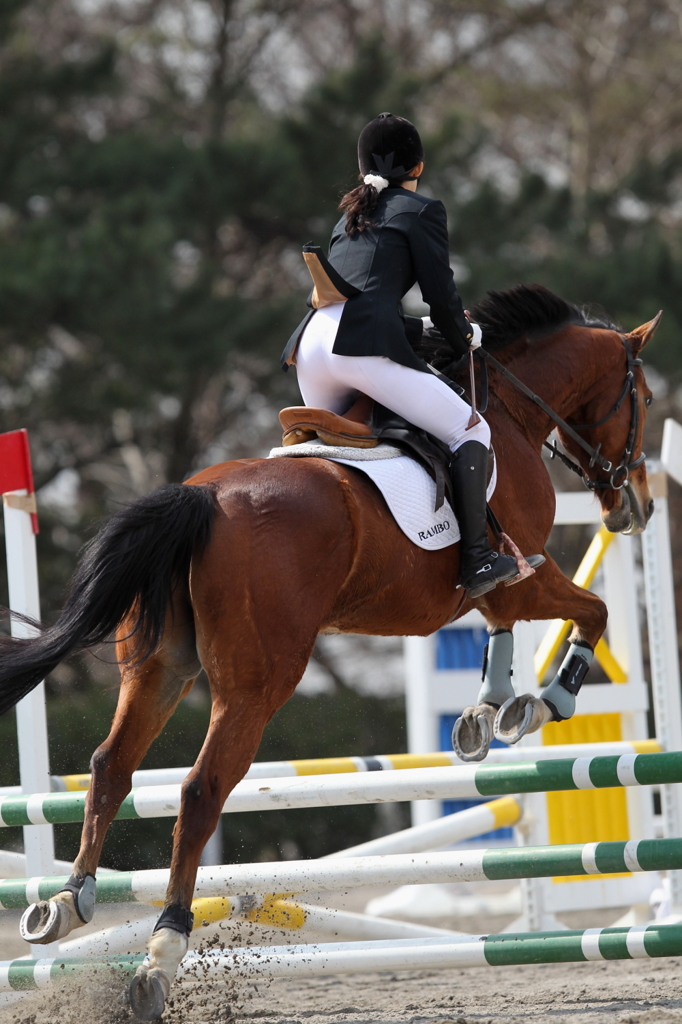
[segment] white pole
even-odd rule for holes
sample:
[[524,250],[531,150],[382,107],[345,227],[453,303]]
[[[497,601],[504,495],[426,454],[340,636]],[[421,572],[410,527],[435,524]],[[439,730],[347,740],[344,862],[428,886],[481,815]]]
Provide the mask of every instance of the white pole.
[[[642,537],[642,543],[653,698],[657,738],[665,751],[682,751],[682,702],[680,692],[680,675],[674,593],[666,478],[663,473],[648,476],[655,500],[655,511]],[[661,785],[661,794],[664,838],[682,837],[682,786]],[[682,912],[682,871],[669,871],[671,899],[675,914]]]
[[397,832],[327,855],[324,859],[333,859],[372,855],[411,853],[435,850],[441,847],[470,840],[507,824],[513,824],[521,815],[521,807],[514,797],[506,797],[487,803],[482,803],[439,818],[433,821]]
[[[433,636],[423,637],[412,636],[404,638],[404,651],[407,733],[408,749],[410,753],[423,753],[438,750],[439,740],[436,719],[431,710],[430,680],[433,668],[435,640]],[[411,818],[413,826],[422,825],[437,818],[442,814],[439,802],[420,800],[411,803]]]
[[219,865],[223,863],[223,849],[222,826],[222,820],[219,820],[218,826],[209,838],[202,852],[200,863],[203,866]]
[[[12,497],[27,497],[27,490],[22,490],[3,495],[3,503],[10,609],[39,621],[40,615],[36,547],[30,513],[11,504]],[[44,685],[42,681],[35,689],[18,703],[16,708],[21,788],[24,795],[50,791],[50,779]],[[51,825],[24,826],[24,844],[29,876],[53,874],[54,864],[53,829]],[[29,637],[35,635],[37,629],[12,616],[11,631],[13,637]]]
[[[30,512],[19,506],[23,503],[11,499],[27,497],[28,492],[24,489],[3,494],[3,506],[10,609],[39,621],[40,612],[36,547]],[[20,778],[22,794],[40,793],[50,790],[50,777],[44,683],[42,682],[17,704],[16,709]],[[30,825],[23,827],[24,849],[28,876],[55,874],[53,825]],[[11,621],[11,634],[16,638],[35,636],[36,628],[12,616]],[[46,955],[46,950],[57,952],[59,944],[31,945],[32,955],[37,958]]]
[[[428,938],[433,937],[448,938],[452,941],[469,939],[467,935],[429,926],[381,918],[373,918],[367,915],[295,902],[291,905],[301,915],[301,924],[285,926],[261,920],[254,922],[249,916],[253,912],[237,913],[222,920],[220,926],[223,931],[223,940],[230,946],[242,941],[245,924],[250,940],[261,931],[294,937],[298,941],[314,941],[316,937],[324,936],[346,941]],[[74,937],[59,945],[59,956],[106,956],[144,952],[147,943],[158,917],[158,912],[99,932]],[[200,925],[195,927],[195,933],[200,935]],[[212,920],[207,928],[218,923]]]

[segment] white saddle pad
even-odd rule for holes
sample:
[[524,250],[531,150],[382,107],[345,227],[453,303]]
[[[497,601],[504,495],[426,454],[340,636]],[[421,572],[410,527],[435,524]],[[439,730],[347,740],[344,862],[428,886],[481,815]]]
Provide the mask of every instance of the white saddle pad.
[[[319,441],[312,441],[301,444],[272,449],[268,457],[313,457],[324,458],[351,466],[367,474],[380,490],[399,527],[414,544],[426,550],[438,550],[458,542],[460,538],[459,526],[447,499],[438,512],[434,512],[436,485],[424,468],[397,448],[384,443],[369,449],[331,446]],[[488,501],[494,492],[497,476],[496,462],[487,493]]]

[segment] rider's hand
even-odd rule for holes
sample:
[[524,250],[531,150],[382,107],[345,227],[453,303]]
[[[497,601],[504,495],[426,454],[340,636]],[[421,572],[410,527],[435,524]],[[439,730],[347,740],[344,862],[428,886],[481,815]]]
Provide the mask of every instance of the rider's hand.
[[444,342],[444,339],[442,335],[434,325],[430,317],[422,317],[423,327],[423,336],[437,342]]
[[469,344],[469,350],[474,351],[482,346],[482,332],[481,328],[478,324],[470,323],[473,331],[473,337]]

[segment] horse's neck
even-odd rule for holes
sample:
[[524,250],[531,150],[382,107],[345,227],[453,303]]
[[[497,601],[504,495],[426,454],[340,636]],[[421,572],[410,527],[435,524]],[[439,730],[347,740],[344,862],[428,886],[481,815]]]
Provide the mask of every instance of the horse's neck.
[[[569,419],[583,406],[610,368],[613,347],[598,343],[594,333],[586,329],[569,328],[561,331],[539,343],[530,346],[507,362],[507,368],[563,419]],[[506,392],[505,403],[510,414],[521,424],[524,431],[534,442],[542,443],[556,426],[540,408],[520,392],[514,389]]]

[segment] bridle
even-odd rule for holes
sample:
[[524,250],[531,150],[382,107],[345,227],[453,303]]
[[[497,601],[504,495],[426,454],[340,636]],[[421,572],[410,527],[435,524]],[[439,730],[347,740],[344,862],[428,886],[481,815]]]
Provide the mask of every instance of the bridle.
[[[607,479],[592,481],[580,466],[558,449],[557,445],[545,441],[544,446],[565,465],[580,477],[587,488],[593,491],[609,489],[619,491],[628,483],[630,472],[644,463],[646,455],[642,452],[636,459],[632,458],[639,425],[639,404],[635,368],[642,365],[642,360],[634,357],[628,341],[619,334],[626,353],[627,367],[625,380],[622,391],[615,405],[605,417],[595,423],[571,426],[538,396],[504,366],[482,347],[475,351],[482,360],[482,370],[488,363],[550,417],[559,428],[590,456],[589,468],[596,466],[606,474]],[[617,466],[600,454],[601,442],[594,448],[577,432],[594,429],[607,423],[620,409],[629,392],[631,396],[631,413],[629,433],[623,454]],[[488,387],[485,379],[480,410],[484,412]]]

